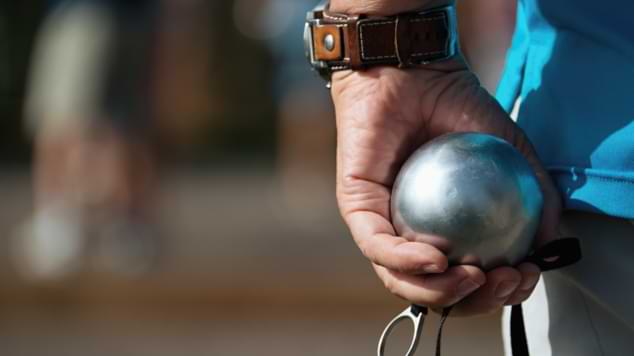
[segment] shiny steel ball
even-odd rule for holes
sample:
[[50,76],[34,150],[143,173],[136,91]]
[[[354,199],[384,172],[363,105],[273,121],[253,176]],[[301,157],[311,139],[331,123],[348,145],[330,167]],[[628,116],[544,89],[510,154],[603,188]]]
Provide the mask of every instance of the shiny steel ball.
[[447,255],[450,264],[468,264],[478,266],[486,270],[503,265],[515,265],[525,258],[530,249],[539,223],[543,202],[543,197],[536,177],[528,162],[512,145],[501,139],[490,135],[478,133],[453,133],[436,138],[415,151],[402,167],[393,186],[391,205],[392,222],[398,234],[409,240],[428,243],[437,247]]

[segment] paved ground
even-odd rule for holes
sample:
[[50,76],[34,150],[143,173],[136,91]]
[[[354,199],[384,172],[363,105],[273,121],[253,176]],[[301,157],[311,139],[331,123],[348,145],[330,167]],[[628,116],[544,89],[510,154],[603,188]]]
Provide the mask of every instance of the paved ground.
[[[162,185],[161,214],[164,231],[164,254],[158,269],[143,278],[133,279],[89,268],[61,284],[47,285],[28,283],[17,277],[11,264],[9,237],[17,221],[29,212],[28,176],[24,173],[6,173],[0,176],[0,342],[1,354],[11,356],[142,355],[372,355],[380,332],[387,320],[404,307],[403,303],[388,295],[374,278],[367,263],[359,255],[337,215],[330,176],[297,178],[291,186],[264,171],[247,168],[166,176]],[[485,318],[449,320],[446,329],[444,355],[500,356],[498,316]],[[426,338],[420,355],[431,354],[436,321],[431,320],[425,330]]]
[[[23,315],[4,317],[0,327],[0,341],[4,355],[78,355],[105,356],[109,355],[130,356],[148,355],[159,356],[238,355],[347,355],[373,355],[379,333],[387,316],[374,313],[361,317],[355,314],[326,314],[319,316],[313,314],[277,318],[273,315],[264,315],[247,318],[243,315],[234,319],[225,315],[205,318],[183,318],[147,317],[143,318],[87,314],[37,315],[27,317]],[[443,355],[467,355],[482,356],[499,355],[491,331],[496,326],[491,319],[476,319],[460,323],[451,321],[447,326]],[[425,330],[426,336],[418,355],[433,355],[433,320]],[[400,333],[391,346],[395,347],[389,355],[402,355],[407,341]]]

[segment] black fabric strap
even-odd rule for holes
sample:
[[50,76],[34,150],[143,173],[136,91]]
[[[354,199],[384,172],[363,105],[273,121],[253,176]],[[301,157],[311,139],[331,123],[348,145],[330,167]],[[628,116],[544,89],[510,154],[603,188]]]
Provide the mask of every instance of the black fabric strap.
[[526,259],[526,262],[530,262],[539,266],[542,271],[547,271],[562,268],[573,264],[579,261],[582,257],[580,244],[578,238],[560,238],[544,245],[537,250]]
[[420,305],[414,304],[413,303],[410,307],[411,312],[416,316],[417,316],[421,313],[427,314],[428,312],[428,308]]
[[[547,271],[568,266],[577,262],[582,258],[579,240],[575,238],[563,238],[548,243],[532,253],[525,261],[533,263],[539,266],[542,271]],[[511,340],[512,356],[529,356],[528,347],[524,324],[521,304],[513,306],[511,312]],[[440,321],[436,342],[436,356],[441,356],[442,333],[444,325],[453,307],[448,307],[443,309],[442,315]],[[415,306],[418,308],[425,308],[420,306]]]
[[451,307],[444,308],[442,314],[439,325],[436,342],[436,351],[435,355],[437,356],[441,356],[441,355],[442,333],[445,322],[447,319],[453,307],[449,306]]
[[517,304],[512,306],[511,312],[510,325],[510,332],[512,351],[512,356],[529,356],[528,347],[525,331],[522,308],[521,304]]
[[[562,238],[548,243],[537,250],[527,258],[526,262],[532,262],[539,266],[542,271],[547,271],[564,267],[571,265],[579,261],[582,257],[580,243],[578,239],[574,238]],[[529,353],[521,304],[513,306],[511,312],[510,328],[511,340],[512,356],[529,356]]]

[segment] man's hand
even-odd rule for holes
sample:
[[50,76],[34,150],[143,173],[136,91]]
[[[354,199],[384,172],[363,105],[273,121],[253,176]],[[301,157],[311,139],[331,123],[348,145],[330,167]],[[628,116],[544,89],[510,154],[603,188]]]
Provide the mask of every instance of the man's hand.
[[485,273],[476,267],[465,265],[448,267],[447,259],[443,253],[429,244],[408,241],[396,235],[390,220],[390,197],[392,184],[402,164],[412,152],[427,141],[446,133],[471,131],[487,133],[503,138],[520,150],[528,160],[538,177],[544,196],[544,209],[536,244],[540,245],[554,237],[561,207],[558,195],[548,175],[542,167],[526,137],[498,104],[480,85],[476,77],[468,69],[461,57],[454,60],[427,67],[407,70],[388,67],[379,67],[364,71],[336,72],[333,77],[332,96],[336,107],[338,138],[337,161],[337,195],[340,211],[356,242],[365,256],[372,262],[376,272],[387,288],[394,294],[414,303],[436,308],[457,304],[453,312],[458,315],[471,315],[491,312],[504,305],[520,303],[530,295],[539,278],[539,268],[527,262],[516,267],[501,267]]

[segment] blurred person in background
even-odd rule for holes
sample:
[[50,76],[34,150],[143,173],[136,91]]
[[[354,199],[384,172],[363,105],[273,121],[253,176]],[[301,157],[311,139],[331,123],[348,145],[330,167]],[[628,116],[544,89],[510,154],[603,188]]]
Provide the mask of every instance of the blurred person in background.
[[31,277],[56,279],[65,277],[80,268],[84,251],[93,250],[101,267],[120,272],[138,273],[148,268],[157,252],[153,222],[153,196],[155,185],[155,168],[152,154],[150,88],[158,9],[157,2],[148,0],[77,0],[51,3],[51,13],[41,28],[33,56],[25,112],[28,128],[34,138],[34,211],[32,217],[21,226],[14,241],[20,270]]
[[160,248],[156,223],[157,173],[159,146],[183,145],[199,139],[215,101],[210,100],[211,80],[210,61],[210,13],[216,6],[200,0],[181,1],[175,0],[74,0],[53,2],[50,16],[41,28],[33,57],[29,89],[25,110],[28,126],[35,139],[34,215],[20,230],[17,238],[20,264],[27,273],[51,277],[62,276],[78,268],[84,251],[95,257],[99,268],[134,275],[147,271],[154,263]]

